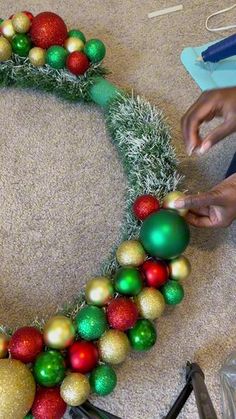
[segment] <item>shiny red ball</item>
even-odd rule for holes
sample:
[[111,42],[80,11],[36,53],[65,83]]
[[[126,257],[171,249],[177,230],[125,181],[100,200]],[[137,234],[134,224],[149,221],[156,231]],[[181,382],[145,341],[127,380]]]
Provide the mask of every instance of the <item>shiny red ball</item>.
[[113,299],[110,303],[107,308],[107,315],[108,321],[111,327],[123,331],[128,330],[134,326],[138,318],[138,310],[136,306],[132,300],[128,298],[122,297],[118,297],[120,298]]
[[84,374],[88,373],[94,369],[98,362],[99,357],[97,348],[92,342],[84,341],[77,341],[70,346],[68,350],[68,354],[69,362],[71,368],[74,372],[78,372]]
[[46,49],[54,45],[63,45],[67,37],[67,29],[65,24],[61,17],[54,13],[50,12],[42,12],[33,18],[31,27],[30,32],[31,39],[34,45],[35,46],[40,47]]
[[30,19],[31,23],[34,17],[32,13],[28,11],[23,11],[22,13],[26,14],[27,16],[27,17]]
[[61,419],[66,411],[67,405],[61,397],[59,388],[42,388],[37,391],[33,405],[31,410],[33,415],[34,419]]
[[143,278],[148,286],[151,287],[158,288],[165,284],[165,283],[168,279],[169,275],[168,265],[164,261],[158,260],[148,259],[141,267],[141,271]]
[[142,195],[138,197],[135,201],[133,205],[133,210],[135,217],[139,219],[139,220],[143,220],[148,217],[148,216],[154,212],[158,211],[160,209],[160,205],[158,200],[155,196],[146,194],[148,195]]
[[12,336],[9,343],[9,350],[12,358],[22,361],[24,363],[29,363],[34,361],[38,354],[42,351],[44,344],[42,335],[39,330],[33,327],[22,327],[17,330]]
[[75,51],[68,55],[66,65],[67,69],[72,73],[76,75],[80,75],[84,74],[89,67],[90,63],[87,57],[83,52]]

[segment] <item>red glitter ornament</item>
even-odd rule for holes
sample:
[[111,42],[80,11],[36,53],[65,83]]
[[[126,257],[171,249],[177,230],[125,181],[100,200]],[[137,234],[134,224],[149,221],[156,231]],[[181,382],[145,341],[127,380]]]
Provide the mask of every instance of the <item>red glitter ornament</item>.
[[149,259],[140,267],[143,278],[148,286],[151,287],[158,288],[165,284],[166,281],[168,280],[169,274],[168,266],[167,265],[164,261],[158,260]]
[[138,318],[138,310],[136,306],[132,300],[128,298],[122,297],[118,297],[120,298],[113,299],[109,305],[108,304],[107,313],[108,321],[111,327],[123,331],[132,328],[135,324]]
[[68,70],[72,73],[76,75],[80,75],[84,74],[89,67],[90,64],[88,59],[86,55],[83,52],[75,51],[71,53],[70,53],[68,57],[67,58],[66,66]]
[[61,419],[66,411],[67,405],[61,397],[59,388],[42,388],[37,391],[33,405],[31,410],[33,415],[34,419]]
[[84,374],[89,372],[94,369],[98,362],[99,357],[97,348],[92,342],[84,341],[77,341],[70,346],[68,350],[68,355],[69,361],[71,368],[74,372],[78,372]]
[[146,194],[148,195],[142,195],[138,197],[135,201],[133,205],[133,210],[135,217],[139,219],[139,220],[143,220],[148,217],[148,216],[154,212],[158,211],[160,209],[160,205],[158,200],[156,197]]
[[54,13],[50,12],[44,12],[39,14],[33,18],[31,27],[30,32],[31,39],[34,45],[42,48],[46,49],[54,45],[63,45],[67,37],[67,29],[65,24],[61,17]]
[[27,17],[30,19],[31,23],[34,17],[32,13],[28,11],[23,11],[22,13],[26,14],[27,16]]
[[29,363],[34,361],[38,354],[42,351],[44,343],[43,342],[43,337],[39,330],[33,327],[22,327],[17,330],[12,336],[9,343],[9,351],[12,358],[22,361],[24,363]]

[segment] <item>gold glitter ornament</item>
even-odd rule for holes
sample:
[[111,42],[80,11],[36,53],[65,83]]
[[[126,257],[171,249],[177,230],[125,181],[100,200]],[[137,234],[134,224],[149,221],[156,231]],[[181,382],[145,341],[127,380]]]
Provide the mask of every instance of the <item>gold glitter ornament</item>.
[[190,275],[191,271],[191,265],[189,260],[183,255],[180,256],[170,261],[168,265],[169,266],[170,278],[176,280],[183,280],[187,278]]
[[10,359],[2,359],[0,362],[0,417],[4,419],[22,419],[30,410],[34,400],[36,388],[36,385],[32,374],[27,366],[18,360]]
[[117,330],[111,329],[104,333],[104,335],[99,339],[98,345],[100,356],[103,361],[107,363],[114,364],[119,364],[124,362],[130,351],[130,344],[127,336],[124,332]]
[[[174,201],[180,198],[186,197],[185,196],[185,194],[183,192],[179,191],[173,191],[168,194],[167,194],[163,200],[163,208],[174,209],[175,209],[174,205]],[[179,209],[177,210],[181,216],[185,216],[187,214],[188,210],[189,209]]]
[[46,52],[43,48],[37,47],[33,47],[35,48],[30,49],[29,54],[29,56],[28,56],[31,63],[33,65],[37,67],[39,66],[43,66],[45,64],[45,60]]
[[67,51],[71,53],[75,51],[83,51],[84,47],[84,43],[81,39],[74,37],[70,37],[66,39],[64,46],[67,50]]
[[165,306],[165,301],[163,296],[161,292],[154,288],[146,287],[139,294],[135,299],[135,302],[138,308],[138,310],[141,316],[146,319],[153,320],[159,318],[163,313]]
[[147,256],[140,242],[136,240],[128,240],[121,243],[121,244],[118,248],[116,253],[116,257],[118,262],[121,266],[130,266],[137,267],[143,264]]
[[10,58],[12,54],[12,48],[10,43],[5,37],[1,36],[0,36],[0,63],[1,61],[5,61],[9,59],[11,59]]
[[15,35],[15,31],[13,26],[12,21],[11,19],[6,19],[8,20],[3,21],[1,25],[0,26],[0,31],[3,36],[9,40],[11,40],[14,35]]
[[60,394],[63,400],[70,406],[78,406],[82,404],[88,399],[90,392],[90,386],[88,378],[84,375],[80,373],[69,373],[68,375],[63,381],[60,388]]
[[8,353],[9,339],[9,338],[6,334],[2,333],[0,333],[0,357],[1,359],[6,357]]
[[31,25],[31,21],[27,15],[25,13],[21,12],[20,13],[16,13],[11,20],[12,20],[12,24],[14,29],[17,33],[27,33],[29,30]]
[[114,293],[114,289],[111,280],[106,277],[96,277],[89,280],[86,285],[85,296],[86,300],[88,304],[92,304],[98,306],[102,306],[108,303],[112,298]]
[[49,319],[45,325],[44,330],[44,334],[43,332],[45,344],[51,348],[58,349],[64,349],[72,344],[74,340],[75,334],[75,328],[72,322],[68,317],[61,315],[56,315]]

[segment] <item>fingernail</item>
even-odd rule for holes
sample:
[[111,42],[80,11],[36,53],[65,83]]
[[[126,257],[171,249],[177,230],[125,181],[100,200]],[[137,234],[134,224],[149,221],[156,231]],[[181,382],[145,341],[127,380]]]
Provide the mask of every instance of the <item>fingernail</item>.
[[199,152],[202,156],[204,154],[210,149],[211,145],[210,143],[204,143],[201,147],[199,151]]
[[194,148],[194,147],[193,145],[190,149],[189,147],[188,154],[190,156],[191,156],[193,152]]
[[184,206],[184,200],[182,199],[178,199],[174,201],[173,204],[174,208],[180,209],[181,208]]

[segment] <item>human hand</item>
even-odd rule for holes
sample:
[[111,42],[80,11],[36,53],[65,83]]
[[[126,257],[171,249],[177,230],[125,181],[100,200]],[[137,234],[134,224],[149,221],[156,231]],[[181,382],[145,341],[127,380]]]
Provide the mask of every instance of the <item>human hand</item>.
[[179,199],[174,202],[175,209],[179,209],[186,208],[190,209],[186,216],[186,220],[195,227],[226,227],[230,225],[236,217],[236,174],[233,174],[208,192],[191,195]]
[[[181,122],[184,140],[188,154],[190,155],[194,152],[197,154],[203,154],[209,150],[215,144],[230,134],[236,131],[236,87],[231,88],[219,89],[203,92],[199,98],[189,109],[182,119]],[[223,122],[218,127],[214,129],[203,138],[201,138],[199,131],[202,123],[207,122],[214,119],[216,117],[223,117]]]

